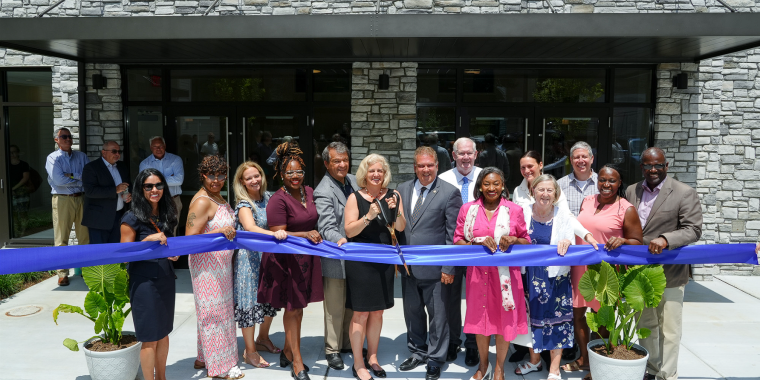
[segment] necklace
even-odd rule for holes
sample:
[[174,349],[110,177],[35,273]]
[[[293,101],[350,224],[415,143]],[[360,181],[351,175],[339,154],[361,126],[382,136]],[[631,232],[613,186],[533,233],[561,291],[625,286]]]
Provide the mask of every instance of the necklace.
[[[305,192],[303,186],[300,186],[299,188],[301,200],[301,204],[305,206],[306,204],[306,199]],[[286,189],[284,185],[283,184],[282,189],[283,191],[289,194],[290,194],[288,190]]]
[[227,202],[220,195],[219,198],[216,198],[214,194],[210,192],[204,187],[203,188],[204,190],[211,199],[215,201],[218,201],[218,203],[224,204]]
[[380,191],[379,191],[377,196],[373,196],[366,187],[362,189],[366,192],[366,193],[371,199],[370,203],[372,202],[379,197],[380,197],[383,192],[382,188]]

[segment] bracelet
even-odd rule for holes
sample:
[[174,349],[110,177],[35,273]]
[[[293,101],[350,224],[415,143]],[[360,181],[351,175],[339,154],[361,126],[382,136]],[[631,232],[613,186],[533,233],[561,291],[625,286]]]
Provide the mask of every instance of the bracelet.
[[365,226],[369,226],[369,221],[366,215],[365,215],[363,219],[364,224]]

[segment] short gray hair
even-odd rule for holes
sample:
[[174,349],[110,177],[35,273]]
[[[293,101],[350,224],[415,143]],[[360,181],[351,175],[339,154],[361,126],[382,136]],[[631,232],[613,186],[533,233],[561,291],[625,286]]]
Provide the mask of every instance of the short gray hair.
[[459,144],[463,143],[464,142],[470,142],[472,145],[474,151],[477,152],[476,144],[475,143],[472,139],[465,137],[461,137],[454,142],[452,147],[453,151],[457,152]]
[[336,141],[337,142],[332,142],[325,147],[322,153],[322,158],[325,163],[329,162],[331,158],[329,152],[330,149],[334,149],[338,154],[348,154],[350,160],[350,151],[344,143]]
[[570,157],[572,158],[574,151],[578,149],[586,149],[589,154],[592,158],[594,155],[592,149],[592,147],[587,143],[583,141],[578,141],[571,147],[570,152]]
[[553,175],[549,174],[542,174],[534,179],[530,184],[531,192],[530,196],[535,197],[534,193],[537,185],[542,182],[551,182],[553,186],[554,190],[554,200],[551,204],[555,205],[557,204],[561,195],[561,189],[556,179]]
[[107,146],[111,144],[112,143],[117,145],[118,147],[119,143],[113,140],[107,140],[109,141],[105,141],[102,146],[102,150],[107,150]]
[[164,145],[166,145],[166,141],[165,141],[164,137],[160,136],[156,135],[158,136],[154,136],[149,139],[149,147],[155,139],[160,139]]
[[71,131],[68,128],[64,127],[58,127],[60,128],[56,128],[54,132],[54,139],[57,139],[61,130],[65,130],[69,132]]

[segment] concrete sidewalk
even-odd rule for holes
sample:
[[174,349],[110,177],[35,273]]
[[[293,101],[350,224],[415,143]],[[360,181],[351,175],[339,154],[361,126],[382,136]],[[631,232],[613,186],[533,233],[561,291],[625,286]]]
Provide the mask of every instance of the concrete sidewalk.
[[[713,282],[692,282],[687,286],[684,307],[684,329],[679,361],[680,379],[701,379],[760,380],[760,277],[719,277]],[[0,302],[0,379],[90,379],[82,352],[71,352],[60,344],[66,337],[81,341],[94,335],[92,323],[79,315],[61,314],[58,327],[52,322],[52,311],[60,303],[82,306],[87,288],[80,277],[72,277],[71,286],[60,289],[52,278]],[[178,289],[174,330],[170,337],[167,377],[171,379],[197,379],[206,377],[205,370],[195,370],[192,365],[196,355],[196,318],[188,270],[178,270]],[[398,372],[397,367],[408,355],[400,294],[400,283],[396,281],[396,306],[385,313],[379,360],[391,379],[424,379],[424,365],[410,372]],[[344,371],[328,370],[323,351],[322,304],[313,304],[305,309],[302,344],[305,363],[312,366],[311,379],[353,378],[350,368],[351,355],[343,355],[347,365]],[[246,378],[281,380],[291,379],[290,372],[277,366],[257,370],[241,362]],[[463,351],[456,361],[445,365],[441,379],[470,379],[475,369],[465,366]],[[272,340],[281,348],[284,338],[281,317],[277,317],[272,327]],[[545,380],[547,372],[533,373],[523,377],[510,374],[515,365],[507,364],[507,379]],[[563,379],[581,379],[585,373],[562,373]],[[24,317],[15,317],[7,315],[33,311],[40,307],[40,312]],[[263,353],[264,358],[273,363],[277,362],[278,355]],[[244,347],[242,338],[238,332],[238,348],[241,355]],[[127,330],[132,328],[131,318],[124,324]],[[495,348],[491,347],[491,360],[495,361]]]

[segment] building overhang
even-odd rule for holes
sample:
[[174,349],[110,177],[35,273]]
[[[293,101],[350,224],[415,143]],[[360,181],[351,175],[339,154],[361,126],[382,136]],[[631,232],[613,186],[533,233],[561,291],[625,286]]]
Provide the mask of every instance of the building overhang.
[[760,46],[760,14],[747,13],[691,14],[396,14],[265,16],[200,16],[0,18],[0,46],[46,55],[93,63],[149,64],[162,63],[273,63],[381,61],[530,63],[640,63],[691,62]]

